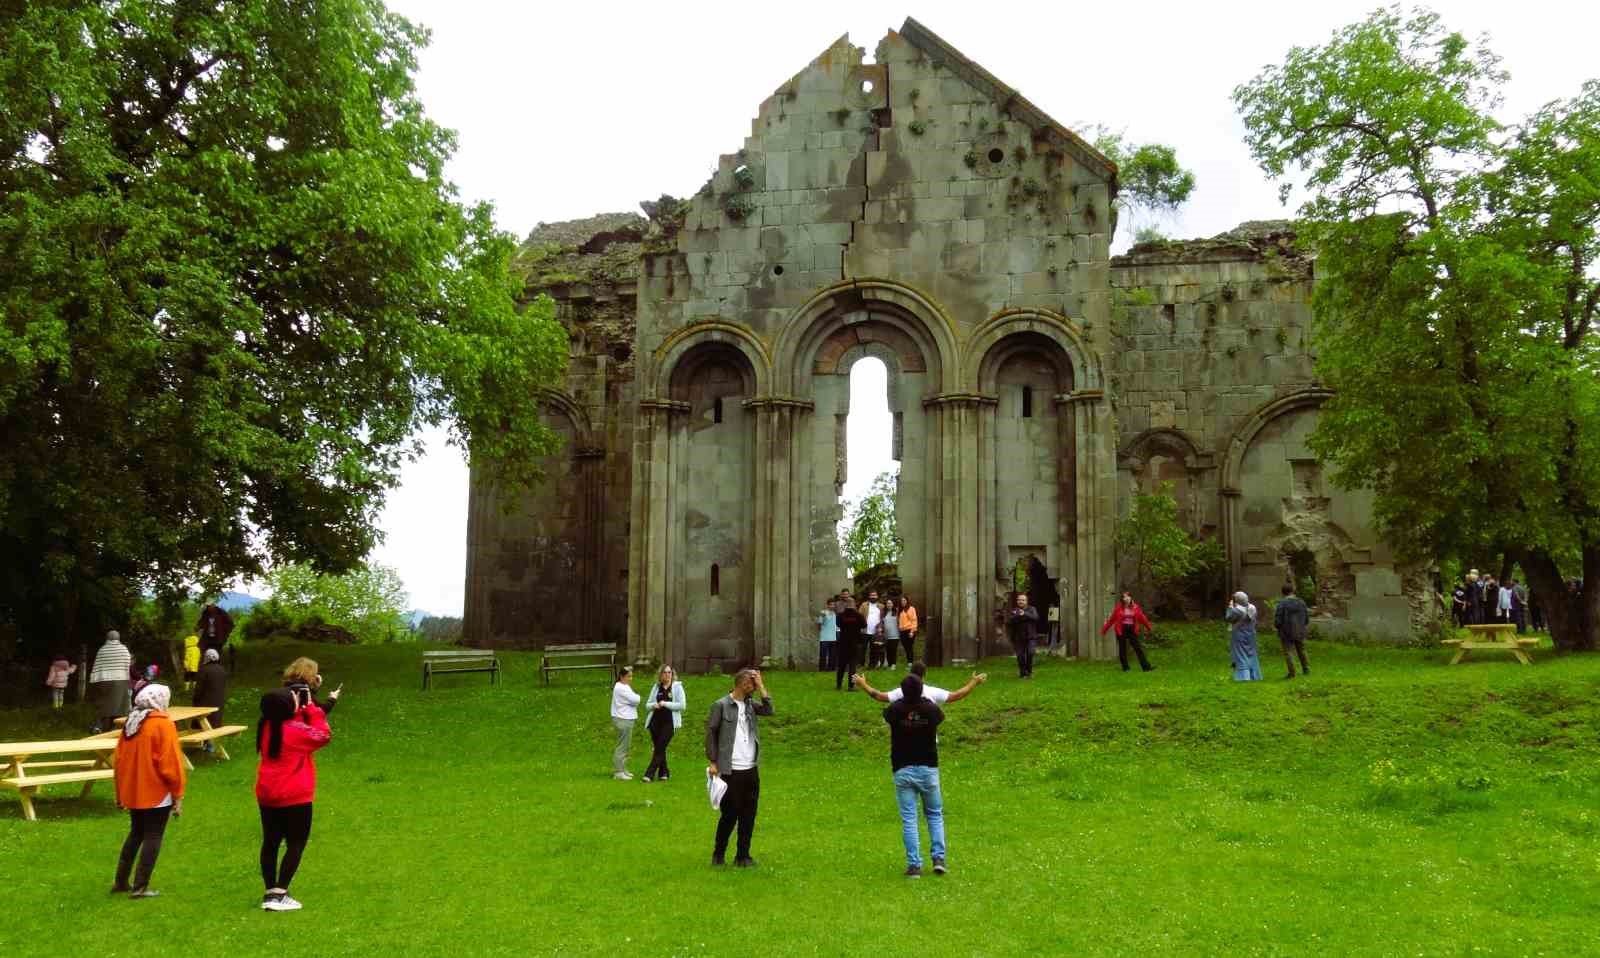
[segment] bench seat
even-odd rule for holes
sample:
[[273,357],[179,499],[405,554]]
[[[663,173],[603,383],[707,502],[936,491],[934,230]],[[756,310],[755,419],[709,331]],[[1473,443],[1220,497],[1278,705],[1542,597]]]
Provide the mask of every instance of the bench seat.
[[437,674],[452,673],[489,672],[491,686],[497,685],[501,667],[496,653],[492,650],[460,649],[456,650],[431,650],[422,652],[422,690],[430,690],[432,677]]
[[[548,686],[551,672],[575,670],[606,670],[608,674],[615,675],[617,643],[588,643],[545,646],[540,667],[544,682]],[[575,664],[554,664],[554,660],[565,660],[570,659],[589,659],[594,660]]]
[[[59,772],[36,776],[30,775],[0,779],[0,783],[15,788],[33,788],[46,785],[86,782],[113,779],[115,769],[102,767],[69,772]],[[25,764],[24,772],[29,768]]]

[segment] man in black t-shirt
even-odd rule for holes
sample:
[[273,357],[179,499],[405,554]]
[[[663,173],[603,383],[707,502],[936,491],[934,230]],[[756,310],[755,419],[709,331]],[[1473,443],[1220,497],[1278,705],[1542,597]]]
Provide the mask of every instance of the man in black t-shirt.
[[947,872],[942,800],[938,767],[937,729],[944,717],[941,709],[923,696],[923,682],[917,675],[907,675],[901,683],[902,698],[883,710],[883,716],[890,729],[891,759],[907,860],[906,878],[921,878],[922,870],[916,806],[920,798],[930,837],[930,853],[934,873],[941,876]]

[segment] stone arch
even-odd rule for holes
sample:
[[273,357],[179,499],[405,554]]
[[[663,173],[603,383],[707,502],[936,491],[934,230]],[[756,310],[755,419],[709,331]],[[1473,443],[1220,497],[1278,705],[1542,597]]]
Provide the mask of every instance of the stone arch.
[[790,315],[779,335],[772,354],[773,383],[775,395],[803,396],[809,393],[810,378],[829,362],[835,363],[857,344],[871,340],[885,343],[899,359],[899,369],[910,372],[919,361],[937,392],[953,388],[952,377],[958,375],[958,345],[953,323],[935,302],[913,288],[888,280],[846,280],[820,290]]
[[1331,390],[1312,387],[1267,402],[1257,409],[1234,433],[1227,446],[1222,469],[1221,486],[1224,495],[1237,495],[1240,468],[1244,457],[1254,439],[1267,424],[1282,415],[1308,407],[1319,407],[1334,395]]
[[548,388],[540,388],[535,395],[536,401],[542,406],[559,413],[567,418],[571,424],[574,436],[574,447],[567,452],[574,454],[592,449],[596,446],[592,424],[586,411],[566,392]]
[[662,398],[670,395],[672,383],[681,376],[680,365],[693,354],[708,346],[738,353],[750,378],[749,384],[752,396],[763,396],[769,391],[772,371],[771,355],[765,343],[743,326],[723,321],[707,321],[684,327],[667,338],[652,354],[650,368],[641,379],[644,386],[642,399]]
[[1196,443],[1182,430],[1162,427],[1145,430],[1128,441],[1118,453],[1118,465],[1128,465],[1156,453],[1163,453],[1182,460],[1187,468],[1194,470],[1202,468],[1202,455]]
[[1069,388],[1074,391],[1103,390],[1103,378],[1098,360],[1092,348],[1066,317],[1048,310],[1032,308],[1014,308],[999,312],[984,322],[966,345],[961,382],[966,388],[986,393],[992,386],[994,374],[1007,356],[995,349],[1006,339],[1020,335],[1051,341],[1059,350],[1059,357],[1066,359]]

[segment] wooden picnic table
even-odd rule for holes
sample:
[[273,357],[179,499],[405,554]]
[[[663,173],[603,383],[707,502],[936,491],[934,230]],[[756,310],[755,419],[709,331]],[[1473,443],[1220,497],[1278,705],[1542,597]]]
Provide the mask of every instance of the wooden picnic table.
[[[32,799],[41,786],[82,782],[81,798],[88,795],[94,781],[114,778],[113,759],[117,744],[114,738],[92,737],[81,739],[33,742],[0,743],[0,759],[6,766],[0,784],[17,789],[26,821],[37,821]],[[90,755],[86,758],[62,760],[29,761],[35,757],[61,754]],[[59,769],[41,774],[33,774],[37,769]]]
[[[230,760],[221,739],[244,731],[247,727],[243,725],[212,727],[208,717],[219,710],[214,707],[186,706],[171,706],[165,711],[175,724],[198,720],[200,726],[198,730],[179,731],[179,742],[186,747],[197,746],[209,741],[213,743],[217,754],[224,760]],[[106,737],[113,737],[121,733],[114,729],[100,735]],[[185,754],[184,759],[186,767],[192,771],[193,765]],[[126,717],[113,720],[119,726],[125,724]]]
[[1467,638],[1444,640],[1443,644],[1458,646],[1458,651],[1448,664],[1452,665],[1459,664],[1470,650],[1510,651],[1523,665],[1532,665],[1532,660],[1523,649],[1538,645],[1539,640],[1535,638],[1518,638],[1515,623],[1488,623],[1464,626],[1470,632]]

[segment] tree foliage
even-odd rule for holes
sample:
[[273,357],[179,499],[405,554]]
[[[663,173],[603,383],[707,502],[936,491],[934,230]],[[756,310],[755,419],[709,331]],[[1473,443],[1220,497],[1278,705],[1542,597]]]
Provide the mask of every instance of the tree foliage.
[[902,543],[897,531],[896,508],[896,476],[886,471],[875,478],[867,493],[848,508],[846,519],[847,528],[841,539],[841,550],[848,568],[854,572],[889,563],[897,563],[901,555]]
[[[1600,335],[1596,325],[1600,288],[1593,274],[1600,243],[1600,87],[1592,81],[1574,98],[1552,104],[1509,127],[1494,117],[1507,76],[1486,43],[1447,30],[1435,14],[1392,9],[1340,30],[1323,47],[1299,48],[1234,92],[1253,155],[1289,198],[1297,187],[1304,192],[1302,236],[1318,250],[1314,327],[1318,374],[1337,394],[1325,407],[1310,444],[1336,466],[1336,483],[1373,489],[1377,522],[1393,543],[1412,558],[1480,555],[1474,564],[1491,566],[1505,553],[1520,561],[1547,605],[1558,645],[1594,648],[1600,615]],[[1582,600],[1566,601],[1562,575],[1586,580]]]
[[0,443],[0,617],[26,623],[26,634],[88,636],[147,593],[172,594],[258,573],[265,562],[307,562],[332,571],[354,567],[374,544],[378,513],[420,426],[442,426],[510,483],[528,483],[556,441],[527,397],[560,374],[567,341],[548,300],[519,311],[507,266],[516,244],[494,228],[488,206],[464,207],[443,175],[454,137],[425,117],[411,79],[426,33],[372,0],[187,2],[116,0],[90,4],[30,3],[0,17]]
[[1120,520],[1113,541],[1120,556],[1133,570],[1134,583],[1127,589],[1155,607],[1163,591],[1173,588],[1184,580],[1205,572],[1220,563],[1223,554],[1216,541],[1195,539],[1177,522],[1178,506],[1172,492],[1172,483],[1162,483],[1156,492],[1135,494],[1128,515]]
[[1175,147],[1157,143],[1137,144],[1128,142],[1125,133],[1102,126],[1092,126],[1088,131],[1096,149],[1117,164],[1119,189],[1116,204],[1118,211],[1142,212],[1156,215],[1173,213],[1187,201],[1195,189],[1196,179],[1194,173],[1179,164]]
[[399,574],[391,568],[378,564],[359,566],[339,575],[323,574],[305,564],[287,564],[274,569],[266,578],[272,589],[271,603],[297,624],[313,619],[346,629],[360,642],[375,642],[409,636],[410,626],[407,610],[409,598]]

